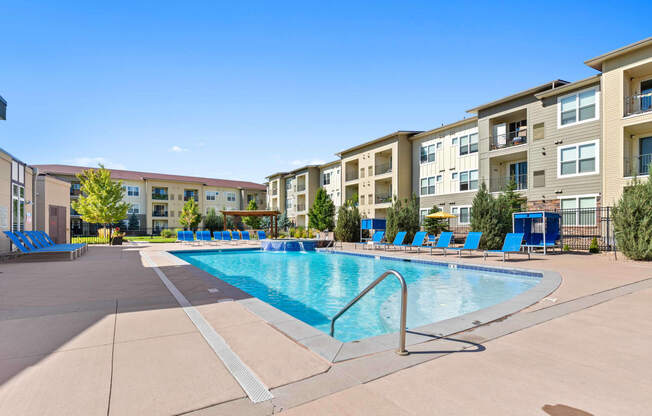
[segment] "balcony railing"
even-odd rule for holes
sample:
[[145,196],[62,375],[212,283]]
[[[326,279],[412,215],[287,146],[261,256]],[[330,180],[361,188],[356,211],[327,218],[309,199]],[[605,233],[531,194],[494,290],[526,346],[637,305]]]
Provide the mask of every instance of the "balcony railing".
[[79,188],[75,188],[77,189],[71,187],[70,190],[70,195],[75,196],[77,196],[81,194],[81,190]]
[[490,146],[490,150],[494,150],[501,149],[524,144],[527,143],[527,136],[524,130],[517,132],[512,132],[498,135],[490,137],[489,144]]
[[504,191],[507,185],[508,185],[513,181],[516,186],[516,190],[527,190],[527,174],[523,174],[521,175],[516,175],[508,177],[490,178],[489,184],[490,192],[499,192]]
[[392,171],[392,164],[390,163],[384,163],[380,164],[376,164],[375,169],[376,175],[381,175],[387,173],[391,173]]
[[652,163],[652,154],[645,154],[637,157],[624,159],[624,177],[640,176],[644,176],[649,174],[650,170],[650,166]]
[[346,181],[350,181],[357,180],[359,177],[357,171],[354,173],[348,173],[347,171],[346,177]]
[[272,196],[276,196],[278,194],[278,190],[277,189],[273,189],[271,192]]
[[168,211],[153,211],[152,216],[153,217],[167,217],[168,215]]
[[375,197],[375,203],[378,204],[387,203],[391,203],[392,201],[392,194],[390,193],[386,194],[377,194]]
[[305,190],[306,188],[305,184],[299,184],[298,186],[297,184],[296,190],[297,192],[301,192]]
[[625,116],[636,114],[644,113],[652,111],[652,91],[647,93],[634,95],[629,97],[625,97]]
[[167,193],[153,192],[152,195],[152,199],[155,200],[168,200],[168,195]]
[[185,201],[189,201],[191,198],[195,200],[195,202],[198,202],[198,196],[196,195],[185,195],[183,199]]
[[299,212],[305,211],[306,207],[306,205],[304,204],[297,204],[296,207],[296,211]]

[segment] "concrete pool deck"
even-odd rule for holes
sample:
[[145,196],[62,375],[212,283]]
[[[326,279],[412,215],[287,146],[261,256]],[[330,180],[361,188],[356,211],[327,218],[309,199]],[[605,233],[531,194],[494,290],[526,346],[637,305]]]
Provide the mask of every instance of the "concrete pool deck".
[[[181,248],[176,244],[140,245],[117,247],[91,247],[88,254],[70,263],[0,264],[0,414],[177,414],[191,412],[198,414],[269,414],[283,410],[291,414],[567,414],[567,407],[595,414],[643,414],[651,405],[652,376],[645,365],[652,357],[652,280],[651,264],[612,259],[613,255],[557,255],[507,263],[514,268],[554,270],[564,277],[561,286],[545,299],[508,318],[443,339],[439,338],[408,348],[413,353],[403,358],[389,351],[333,364],[295,342],[283,334],[283,321],[267,323],[243,306],[249,296],[193,267],[176,265],[166,250]],[[254,405],[150,266],[143,262],[140,251],[145,252],[239,357],[270,389],[274,398]],[[479,258],[463,258],[462,262],[503,266],[497,257],[484,261]],[[389,253],[393,255],[442,260],[443,256]]]

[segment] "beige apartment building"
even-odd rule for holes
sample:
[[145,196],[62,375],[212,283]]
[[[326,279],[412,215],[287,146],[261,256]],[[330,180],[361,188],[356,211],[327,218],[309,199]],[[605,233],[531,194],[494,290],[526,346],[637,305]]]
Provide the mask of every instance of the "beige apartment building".
[[320,172],[319,165],[310,165],[299,168],[287,173],[283,177],[285,188],[285,210],[290,220],[297,226],[305,227],[309,224],[308,216],[308,212],[314,203],[315,197],[320,185]]
[[4,150],[0,148],[0,252],[9,252],[11,247],[10,241],[2,231],[30,231],[34,229],[34,202],[33,198],[34,176],[33,168],[10,154]]
[[[266,187],[261,184],[249,182],[132,171],[110,169],[112,178],[121,181],[125,192],[124,201],[130,204],[128,215],[137,215],[139,232],[155,232],[160,229],[181,227],[179,220],[184,203],[192,198],[198,203],[200,212],[204,215],[212,209],[218,211],[224,209],[245,209],[251,199],[256,200],[259,209],[266,209]],[[80,191],[80,183],[76,175],[89,168],[76,166],[58,165],[36,165],[40,173],[46,174],[68,182],[71,201],[79,197]],[[98,226],[83,222],[78,214],[71,207],[70,216],[70,226],[73,235],[94,235]]]
[[361,216],[368,218],[385,218],[387,210],[391,205],[393,197],[397,197],[401,199],[410,197],[412,190],[412,168],[411,164],[412,148],[409,137],[421,132],[417,131],[398,131],[379,138],[342,151],[337,154],[341,160],[342,181],[341,185],[343,202],[357,197]]
[[340,160],[336,160],[324,164],[320,166],[320,185],[326,192],[335,205],[336,211],[342,204],[341,185],[342,181],[342,177],[341,173],[342,169]]
[[584,63],[600,72],[602,94],[601,103],[603,116],[601,125],[604,138],[603,153],[608,156],[604,158],[603,171],[601,178],[605,205],[615,205],[624,190],[635,177],[646,181],[652,161],[652,37],[645,39],[591,59]]
[[479,139],[478,134],[477,117],[471,117],[414,135],[409,138],[412,144],[412,192],[420,198],[420,216],[423,221],[423,218],[434,205],[444,211],[458,215],[456,219],[451,220],[451,225],[458,226],[468,225],[470,221],[470,207],[478,186]]

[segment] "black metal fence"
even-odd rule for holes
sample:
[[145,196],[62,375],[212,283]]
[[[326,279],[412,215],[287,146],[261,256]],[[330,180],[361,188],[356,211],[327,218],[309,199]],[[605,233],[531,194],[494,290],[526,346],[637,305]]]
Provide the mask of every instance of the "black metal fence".
[[561,214],[562,220],[562,231],[563,245],[567,246],[571,249],[584,250],[588,250],[594,238],[595,239],[601,251],[612,251],[616,250],[616,246],[613,219],[613,211],[612,207],[600,207],[594,208],[560,209],[556,211]]

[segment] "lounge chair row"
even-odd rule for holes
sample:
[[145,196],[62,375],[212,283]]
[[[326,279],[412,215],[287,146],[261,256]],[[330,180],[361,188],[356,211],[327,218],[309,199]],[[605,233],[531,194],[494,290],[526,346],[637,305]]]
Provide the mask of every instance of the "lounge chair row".
[[[479,246],[482,232],[469,232],[462,247],[449,247],[453,237],[453,232],[442,232],[437,240],[434,244],[426,245],[426,238],[428,237],[426,232],[417,232],[414,237],[412,243],[404,243],[405,238],[407,233],[403,231],[397,233],[392,243],[383,242],[385,235],[385,231],[377,231],[369,242],[358,243],[363,249],[366,247],[371,249],[380,248],[387,250],[396,248],[397,249],[411,250],[415,247],[419,253],[421,248],[430,248],[430,254],[433,254],[433,250],[441,250],[446,257],[448,251],[455,252],[461,257],[462,253],[466,251],[470,254],[474,251],[479,250]],[[523,233],[510,233],[506,235],[503,246],[500,250],[484,250],[483,255],[486,260],[488,253],[502,253],[504,262],[510,253],[516,253],[527,254],[530,260],[530,255],[529,251],[521,252],[521,245],[524,235]]]
[[58,259],[69,260],[73,260],[86,252],[88,246],[85,244],[55,244],[48,234],[43,231],[4,231],[5,234],[23,255],[29,256],[28,260],[35,261],[58,260]]
[[[210,230],[196,231],[196,239],[195,234],[191,231],[177,231],[177,242],[185,243],[200,242],[215,242],[220,241],[233,242],[244,241],[242,242],[252,241],[250,235],[249,231],[213,231],[212,237]],[[258,231],[257,236],[259,240],[267,239],[265,231]]]

